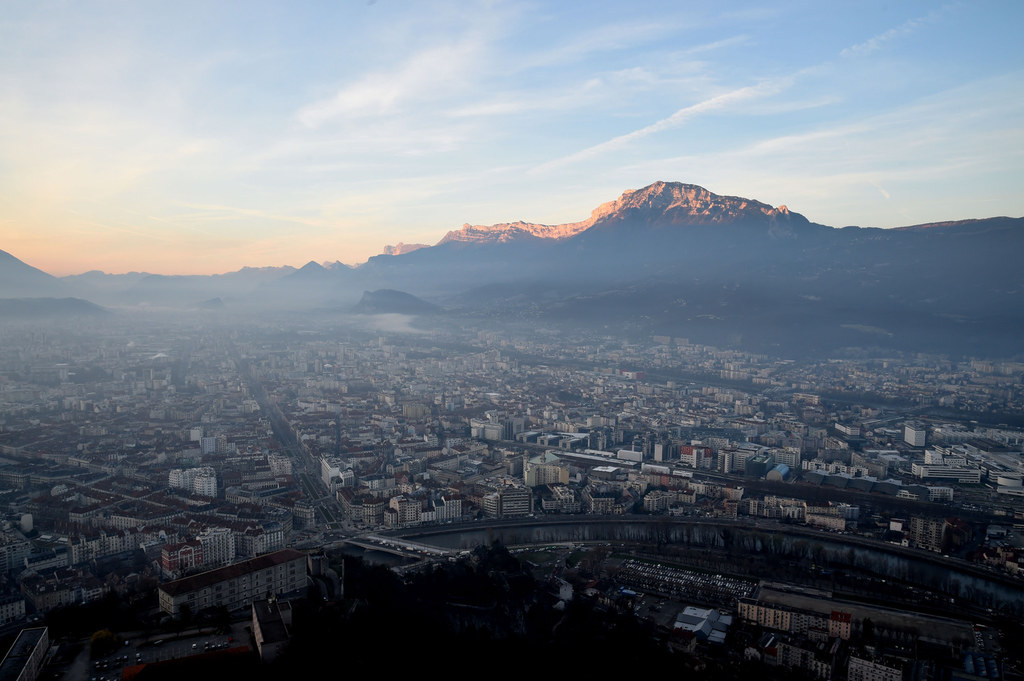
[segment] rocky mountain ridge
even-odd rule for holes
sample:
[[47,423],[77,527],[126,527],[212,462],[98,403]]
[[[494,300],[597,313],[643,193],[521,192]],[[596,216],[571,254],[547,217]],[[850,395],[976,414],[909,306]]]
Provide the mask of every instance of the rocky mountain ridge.
[[412,252],[419,249],[430,247],[426,244],[407,244],[400,242],[396,245],[386,245],[380,255],[401,255]]
[[584,232],[601,223],[620,221],[632,215],[642,214],[648,222],[676,225],[708,225],[764,219],[793,218],[807,222],[805,217],[790,212],[786,206],[773,207],[758,201],[740,197],[719,195],[697,185],[675,182],[660,181],[636,190],[626,190],[618,199],[604,203],[594,209],[588,218],[579,222],[551,225],[519,221],[489,225],[464,225],[461,229],[448,232],[437,244],[454,243],[504,243],[529,237],[557,240],[568,239]]
[[424,302],[442,306],[448,315],[502,322],[557,324],[689,337],[709,343],[771,350],[828,352],[836,348],[865,345],[939,352],[962,351],[1008,354],[1019,352],[1024,309],[1018,301],[1024,282],[1018,255],[1024,251],[1024,218],[1004,217],[944,222],[893,229],[824,227],[783,206],[773,207],[757,200],[718,195],[694,184],[658,182],[598,206],[587,220],[555,226],[521,222],[465,227],[432,246],[375,257],[357,267],[312,261],[301,268],[250,268],[217,276],[105,275],[94,273],[58,280],[9,256],[0,260],[0,298],[63,297],[73,294],[111,308],[156,306],[194,309],[213,298],[223,301],[224,315],[307,310],[350,313],[364,291],[389,293],[367,299],[360,312],[403,309],[420,316],[425,306],[405,306],[403,291],[411,291]]

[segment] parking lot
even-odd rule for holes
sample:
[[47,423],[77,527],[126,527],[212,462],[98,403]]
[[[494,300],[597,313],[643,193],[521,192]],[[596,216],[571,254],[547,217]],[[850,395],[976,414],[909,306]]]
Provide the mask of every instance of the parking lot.
[[199,632],[184,632],[179,638],[172,634],[164,637],[155,636],[147,638],[128,638],[115,652],[98,659],[90,659],[89,644],[84,645],[82,651],[66,671],[63,678],[73,681],[117,681],[123,678],[124,670],[133,666],[212,653],[240,646],[249,647],[248,621],[234,623],[230,632],[216,635]]
[[751,581],[738,579],[720,575],[671,567],[629,559],[623,561],[615,577],[618,582],[644,592],[659,594],[670,598],[701,603],[721,607],[734,607],[738,599],[752,594],[756,584]]

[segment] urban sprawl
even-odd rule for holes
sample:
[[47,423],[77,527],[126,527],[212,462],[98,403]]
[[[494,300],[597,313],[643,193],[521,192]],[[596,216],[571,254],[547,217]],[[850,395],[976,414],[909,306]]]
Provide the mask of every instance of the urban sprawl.
[[[7,510],[0,545],[0,623],[8,633],[25,629],[22,659],[49,639],[37,623],[51,610],[119,596],[150,599],[157,623],[218,607],[251,617],[253,632],[275,631],[284,646],[291,612],[281,607],[321,581],[325,598],[342,598],[345,582],[326,566],[325,551],[393,552],[397,571],[471,558],[474,532],[498,536],[553,585],[553,599],[588,598],[657,622],[667,644],[687,655],[716,646],[765,665],[802,669],[815,678],[911,679],[945,664],[966,679],[1013,674],[985,623],[1024,616],[1022,460],[1024,363],[924,355],[875,356],[854,352],[823,360],[781,360],[664,337],[628,341],[537,329],[497,333],[462,329],[369,331],[318,323],[253,325],[161,324],[148,319],[130,327],[83,328],[10,325],[0,328],[0,496]],[[570,579],[564,557],[597,550],[602,559],[584,579]],[[543,565],[536,533],[548,532],[561,569]],[[253,634],[260,653],[273,656],[270,634]],[[210,641],[179,654],[210,654]],[[147,662],[141,650],[120,667]]]

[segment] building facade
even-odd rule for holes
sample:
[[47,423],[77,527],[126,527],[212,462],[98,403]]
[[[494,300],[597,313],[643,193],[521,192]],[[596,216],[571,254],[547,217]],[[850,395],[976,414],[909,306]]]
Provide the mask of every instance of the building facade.
[[250,606],[256,599],[264,599],[269,595],[293,594],[306,587],[306,554],[292,549],[285,549],[235,564],[166,583],[159,587],[159,603],[161,611],[173,616],[180,616],[185,605],[195,614],[207,608],[223,606],[231,611]]

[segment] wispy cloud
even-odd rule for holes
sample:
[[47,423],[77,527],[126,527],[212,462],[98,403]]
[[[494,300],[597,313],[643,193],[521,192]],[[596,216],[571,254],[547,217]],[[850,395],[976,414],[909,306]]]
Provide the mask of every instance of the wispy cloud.
[[711,42],[698,45],[683,50],[680,54],[689,56],[713,51],[742,44],[748,42],[749,36],[742,34]]
[[[907,223],[933,219],[938,206],[960,211],[1020,214],[1024,150],[1024,53],[1013,49],[1024,3],[1001,3],[998,11],[979,11],[961,0],[909,4],[878,0],[834,7],[793,0],[771,3],[744,0],[733,10],[676,3],[539,3],[532,0],[427,0],[423,2],[288,9],[208,2],[185,14],[157,4],[76,3],[53,13],[45,3],[7,3],[0,26],[0,78],[0,248],[43,254],[64,245],[67,259],[106,268],[110,252],[149,270],[198,269],[340,258],[354,262],[395,241],[432,242],[461,223],[487,224],[521,218],[547,222],[579,220],[601,201],[657,178],[699,182],[712,190],[786,202],[817,220],[890,224],[877,215],[927,210]],[[900,69],[875,62],[898,52]]]
[[524,55],[517,60],[519,69],[526,69],[556,65],[561,67],[568,63],[578,62],[596,53],[609,52],[631,48],[670,35],[680,28],[673,21],[662,22],[641,22],[606,24],[575,35],[570,32],[565,33],[568,37],[565,41],[551,48]]
[[[509,115],[535,111],[553,112],[579,110],[599,105],[605,106],[619,104],[631,97],[644,93],[689,90],[694,91],[705,90],[709,85],[705,62],[689,58],[695,55],[726,48],[746,42],[749,36],[738,35],[721,40],[693,46],[641,64],[620,68],[588,72],[575,84],[560,82],[542,88],[531,82],[519,90],[502,93],[485,100],[462,105],[448,112],[453,117],[492,116]],[[534,58],[542,60],[549,58],[545,55]]]
[[183,207],[198,211],[200,213],[191,213],[172,216],[172,220],[196,221],[205,221],[210,219],[255,218],[278,222],[294,223],[312,227],[322,228],[331,226],[327,221],[316,218],[281,213],[262,209],[221,205],[181,204]]
[[335,119],[365,117],[394,114],[401,108],[419,99],[436,99],[454,90],[460,90],[471,80],[482,46],[476,39],[469,39],[457,44],[437,46],[415,54],[391,71],[368,74],[337,92],[333,97],[307,105],[298,112],[297,118],[306,127],[315,128]]
[[739,88],[719,94],[678,110],[671,115],[644,127],[589,147],[573,154],[544,163],[530,172],[543,172],[553,170],[563,166],[582,161],[622,148],[639,139],[681,126],[693,118],[709,112],[727,109],[737,104],[777,94],[790,86],[794,78],[792,76],[766,80],[754,85]]
[[841,55],[845,57],[866,55],[880,50],[888,43],[898,38],[912,34],[923,26],[934,22],[956,5],[946,5],[920,17],[913,18],[900,25],[872,37],[864,42],[847,47],[841,51]]
[[[700,182],[715,192],[742,186],[746,196],[769,202],[783,202],[813,220],[836,225],[852,224],[892,226],[972,215],[962,207],[967,196],[973,201],[984,195],[1001,196],[1003,179],[1017,176],[1024,156],[1024,127],[1012,122],[1024,119],[1024,102],[1005,99],[1001,93],[1020,88],[1022,75],[1012,74],[975,82],[922,98],[877,115],[823,123],[812,130],[788,135],[773,135],[733,147],[630,164],[618,170],[623,178],[663,178]],[[927,204],[927,212],[921,212],[918,202]],[[934,187],[951,188],[939,193]]]
[[560,88],[555,90],[546,91],[526,90],[513,93],[508,93],[488,101],[478,102],[459,107],[449,112],[450,116],[457,118],[467,117],[509,115],[533,111],[553,111],[577,109],[592,103],[607,90],[605,82],[599,78],[591,78],[582,84],[568,90]]

